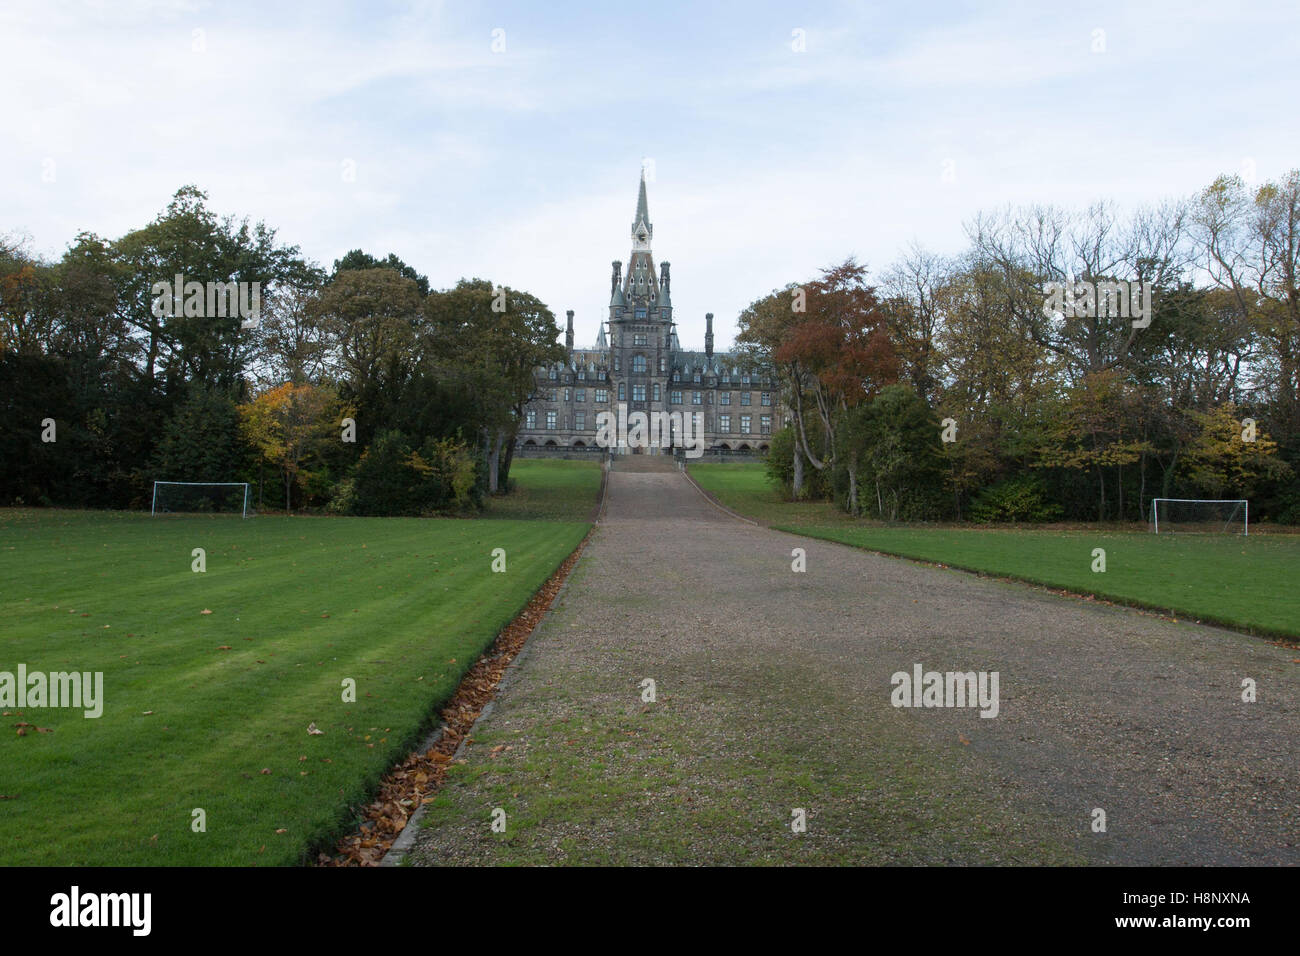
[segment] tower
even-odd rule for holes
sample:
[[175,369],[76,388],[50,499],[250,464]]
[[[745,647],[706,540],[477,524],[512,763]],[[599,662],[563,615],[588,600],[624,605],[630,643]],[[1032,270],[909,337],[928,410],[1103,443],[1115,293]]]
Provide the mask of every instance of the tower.
[[649,214],[644,169],[639,184],[636,208],[630,231],[631,247],[625,274],[619,261],[612,262],[609,326],[610,367],[615,401],[626,401],[630,412],[660,410],[667,402],[666,389],[673,348],[672,308],[669,293],[669,264],[664,262],[657,276],[652,249],[653,226]]

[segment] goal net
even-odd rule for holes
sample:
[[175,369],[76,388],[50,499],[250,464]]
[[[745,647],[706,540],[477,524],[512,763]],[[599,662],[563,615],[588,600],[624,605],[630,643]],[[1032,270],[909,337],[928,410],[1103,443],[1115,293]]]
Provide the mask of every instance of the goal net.
[[1248,501],[1244,499],[1173,499],[1157,498],[1152,501],[1151,522],[1154,533],[1209,533],[1248,534]]
[[203,483],[154,481],[151,515],[177,513],[238,514],[246,518],[250,513],[250,483],[231,482],[227,483]]

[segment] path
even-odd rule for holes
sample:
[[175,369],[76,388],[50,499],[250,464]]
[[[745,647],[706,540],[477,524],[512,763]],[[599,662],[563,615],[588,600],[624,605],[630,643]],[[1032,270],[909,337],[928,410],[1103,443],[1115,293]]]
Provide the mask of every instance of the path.
[[[760,528],[722,514],[665,461],[628,458],[611,473],[607,514],[548,618],[531,640],[428,815],[410,862],[429,864],[560,863],[971,863],[1300,864],[1300,652],[1215,628],[1180,623]],[[999,672],[1000,713],[988,720],[973,709],[891,707],[891,674],[924,670]],[[1258,702],[1242,703],[1241,682],[1248,677],[1258,682]],[[791,549],[806,549],[807,572],[791,572]],[[505,810],[505,833],[491,832],[493,809]],[[656,702],[642,703],[644,679],[655,680]],[[1097,809],[1105,811],[1106,832],[1092,830]],[[807,832],[791,830],[802,809]]]

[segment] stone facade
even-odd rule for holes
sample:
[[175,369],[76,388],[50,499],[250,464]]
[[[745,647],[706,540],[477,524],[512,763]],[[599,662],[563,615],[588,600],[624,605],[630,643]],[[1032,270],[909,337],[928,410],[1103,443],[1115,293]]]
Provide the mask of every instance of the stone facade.
[[[711,312],[706,314],[705,348],[701,351],[684,350],[678,341],[671,300],[670,263],[662,262],[657,273],[651,249],[653,227],[649,219],[644,173],[640,183],[636,216],[631,229],[632,249],[625,275],[620,261],[612,262],[609,313],[592,348],[573,348],[573,311],[567,312],[566,361],[537,371],[537,392],[527,407],[517,441],[518,451],[557,454],[600,454],[606,450],[595,446],[597,415],[601,412],[617,413],[620,402],[631,412],[694,414],[704,436],[706,454],[761,454],[767,450],[773,433],[787,420],[774,383],[765,371],[747,369],[733,353],[714,353]],[[641,453],[640,449],[615,449],[615,453]]]

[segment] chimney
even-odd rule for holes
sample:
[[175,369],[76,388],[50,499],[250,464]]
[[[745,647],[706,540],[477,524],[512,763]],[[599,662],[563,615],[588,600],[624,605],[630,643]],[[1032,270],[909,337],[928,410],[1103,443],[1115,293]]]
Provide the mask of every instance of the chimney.
[[705,347],[706,356],[711,359],[713,355],[714,338],[713,331],[713,313],[706,313],[706,324]]
[[574,331],[573,326],[574,310],[567,310],[567,327],[565,339],[566,350],[571,356],[574,346]]
[[669,293],[670,277],[669,273],[670,267],[670,263],[666,261],[661,263],[661,272],[660,285],[663,293]]
[[616,260],[612,262],[611,297],[613,297],[618,287],[620,281],[621,265],[621,261]]

